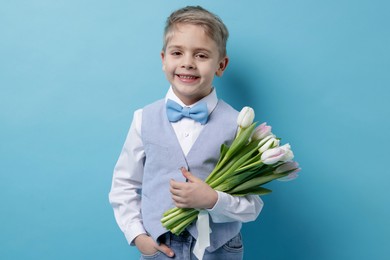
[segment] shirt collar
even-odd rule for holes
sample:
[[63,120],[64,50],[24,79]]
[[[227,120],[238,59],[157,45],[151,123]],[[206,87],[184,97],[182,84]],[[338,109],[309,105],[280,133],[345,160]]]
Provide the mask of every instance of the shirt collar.
[[189,106],[185,105],[175,94],[173,91],[172,87],[171,85],[166,95],[165,100],[170,99],[176,102],[182,106],[185,107],[191,107],[199,103],[200,102],[205,102],[207,105],[209,114],[214,110],[218,102],[218,98],[217,95],[216,90],[213,86],[211,93],[195,103]]

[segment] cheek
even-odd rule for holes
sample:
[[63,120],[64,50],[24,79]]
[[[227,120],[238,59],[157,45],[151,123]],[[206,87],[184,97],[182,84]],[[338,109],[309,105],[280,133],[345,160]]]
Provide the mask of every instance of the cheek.
[[205,76],[208,76],[206,77],[212,79],[218,71],[215,66],[207,66],[209,67],[205,68],[204,73]]
[[163,63],[163,65],[164,71],[169,72],[173,72],[175,70],[176,66],[174,63],[170,62],[168,62],[170,63],[167,62]]

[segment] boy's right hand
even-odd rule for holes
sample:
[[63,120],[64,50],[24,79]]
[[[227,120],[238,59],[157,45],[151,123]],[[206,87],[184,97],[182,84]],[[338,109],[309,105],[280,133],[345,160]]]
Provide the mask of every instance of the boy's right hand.
[[142,235],[138,235],[135,239],[134,242],[140,252],[145,255],[152,255],[156,253],[158,251],[160,251],[169,257],[173,257],[174,253],[171,248],[170,248],[166,245],[162,243],[159,245],[149,236],[145,234],[140,234]]

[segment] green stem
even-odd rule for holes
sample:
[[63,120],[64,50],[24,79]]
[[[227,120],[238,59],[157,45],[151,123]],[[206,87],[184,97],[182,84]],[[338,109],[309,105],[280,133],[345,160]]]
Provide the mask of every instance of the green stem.
[[250,137],[251,136],[256,125],[256,123],[253,123],[252,125],[247,128],[241,130],[239,134],[234,140],[232,144],[227,152],[225,156],[225,158],[227,157],[229,158],[237,152],[242,146],[246,145]]
[[[247,128],[239,130],[239,133],[233,141],[231,145],[227,149],[225,152],[225,148],[221,147],[221,151],[224,150],[222,159],[221,157],[214,169],[209,175],[206,180],[207,183],[210,183],[220,176],[221,176],[221,172],[220,171],[224,168],[226,172],[226,165],[224,164],[229,164],[229,162],[233,155],[240,151],[242,147],[248,144],[248,141],[253,132],[254,129],[257,123],[253,123],[252,125]],[[257,145],[258,143],[260,141],[257,141]]]
[[263,164],[261,160],[260,159],[260,154],[258,154],[246,162],[243,166],[238,168],[237,170],[240,171],[245,171],[251,168],[258,166],[262,166]]
[[163,215],[164,217],[169,215],[177,211],[179,211],[182,209],[175,207],[173,208],[172,208],[164,212]]
[[209,184],[216,180],[222,176],[227,172],[230,171],[231,168],[235,162],[236,161],[232,160],[223,165],[221,164],[215,171],[213,170],[212,174],[211,174],[206,178],[205,182]]
[[180,224],[175,226],[174,228],[170,229],[172,233],[176,235],[180,235],[189,224],[190,224],[197,218],[198,212],[199,211],[195,210],[190,215],[186,216],[186,218],[182,220]]
[[244,182],[254,177],[259,174],[259,171],[255,169],[252,169],[247,171],[236,174],[226,179],[226,180],[216,187],[213,189],[225,192],[230,190]]
[[182,214],[186,212],[182,209],[176,208],[172,208],[175,209],[174,211],[170,210],[170,213],[165,215],[164,213],[164,217],[161,220],[162,223],[165,223],[176,216],[180,214]]
[[256,142],[254,142],[247,145],[240,154],[242,156],[237,156],[239,159],[235,161],[232,161],[233,163],[229,169],[224,174],[220,174],[218,178],[214,180],[210,183],[209,184],[212,188],[216,187],[223,182],[224,182],[224,180],[233,175],[236,170],[237,169],[241,167],[252,155],[256,150],[257,152],[257,146]]
[[177,214],[168,218],[164,221],[163,226],[167,228],[167,229],[171,229],[173,224],[174,225],[183,221],[191,215],[197,212],[197,210],[193,209],[186,209],[184,210],[179,212],[179,214]]
[[227,192],[230,193],[228,194],[235,193],[242,191],[247,190],[251,188],[265,184],[275,179],[286,176],[288,174],[273,174],[272,172],[269,174],[253,178],[237,186],[233,189]]

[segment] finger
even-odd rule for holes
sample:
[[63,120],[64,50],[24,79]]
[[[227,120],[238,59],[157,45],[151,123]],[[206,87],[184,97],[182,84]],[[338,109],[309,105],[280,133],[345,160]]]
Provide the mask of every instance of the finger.
[[183,176],[187,179],[191,178],[191,174],[185,167],[181,167],[180,169],[182,173]]
[[180,208],[190,208],[189,204],[187,203],[176,201],[174,201],[174,203],[175,207]]
[[170,190],[171,196],[174,197],[172,196],[178,197],[182,197],[183,195],[183,191],[180,189],[176,189],[171,187]]
[[199,179],[190,173],[192,172],[189,172],[186,168],[182,167],[181,170],[182,173],[185,178],[190,182],[195,182]]
[[174,189],[174,190],[178,190],[182,189],[183,185],[183,183],[181,182],[176,181],[173,179],[171,179],[170,182],[170,186],[171,190]]
[[188,202],[186,198],[179,195],[172,194],[171,197],[172,201],[174,202],[175,206],[181,208],[187,206],[187,202]]
[[162,252],[169,257],[173,257],[174,255],[174,254],[173,250],[166,245],[162,243],[157,247],[158,250]]

